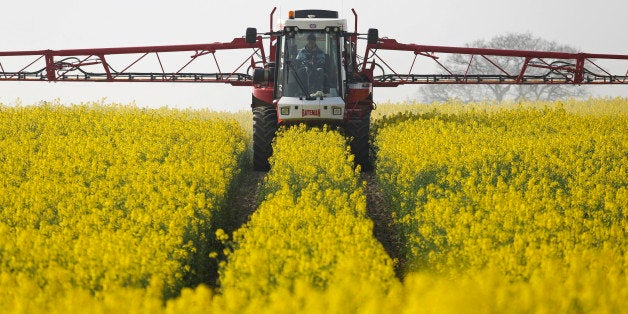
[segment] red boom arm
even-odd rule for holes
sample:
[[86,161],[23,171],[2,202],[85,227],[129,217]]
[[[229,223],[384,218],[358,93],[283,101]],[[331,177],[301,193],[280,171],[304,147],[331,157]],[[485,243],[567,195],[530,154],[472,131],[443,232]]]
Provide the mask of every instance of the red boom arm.
[[[371,79],[374,87],[392,87],[405,84],[628,84],[628,55],[572,53],[434,46],[398,43],[395,39],[381,38],[376,43],[367,45],[360,72]],[[249,69],[266,61],[261,36],[257,36],[256,43],[249,44],[242,38],[236,38],[230,42],[205,44],[138,47],[0,52],[0,81],[89,81],[112,82],[173,82],[226,83],[239,86],[253,86],[251,75],[242,68],[250,61]],[[233,66],[230,71],[223,71],[216,55],[217,50],[253,49],[252,53],[244,58],[242,62]],[[411,52],[414,56],[408,70],[403,72],[397,71],[379,55],[383,51]],[[440,60],[441,54],[468,56],[468,66],[464,69],[457,69]],[[433,62],[443,70],[441,74],[414,73],[418,59]],[[182,58],[176,59],[180,64],[171,71],[165,71],[168,54],[184,53],[188,59]],[[485,65],[483,72],[475,72],[471,65],[482,61]],[[506,67],[498,57],[508,58],[508,62],[516,65],[516,71]],[[602,64],[607,61],[624,62],[612,68]],[[380,69],[380,73],[376,73],[376,67]],[[206,59],[210,62],[196,61]],[[198,70],[193,71],[195,65]]]
[[[395,39],[382,38],[376,43],[367,45],[361,72],[371,78],[374,86],[387,87],[392,87],[404,84],[628,84],[628,55],[576,53],[510,50],[456,47],[432,46],[398,43]],[[377,53],[380,51],[399,51],[412,52],[414,57],[408,71],[400,72],[395,70]],[[418,57],[433,61],[443,70],[443,74],[429,74],[413,73]],[[468,64],[466,68],[456,69],[440,61],[440,54],[457,55],[467,56]],[[483,62],[485,71],[475,74],[471,65],[475,62]],[[515,73],[511,67],[509,73],[500,57],[504,57],[512,64],[516,64],[518,69]],[[609,66],[601,66],[605,62],[614,62],[614,69],[618,67],[622,69],[619,74],[612,74]],[[381,73],[387,71],[392,74],[384,74],[374,75],[376,64]]]
[[[246,43],[245,38],[236,38],[230,42],[187,45],[155,46],[61,50],[47,50],[0,52],[0,81],[89,81],[112,82],[188,82],[227,83],[240,86],[252,85],[251,76],[242,69],[250,60],[250,66],[254,68],[256,63],[265,63],[265,58],[261,35],[253,44]],[[253,49],[252,53],[230,71],[222,71],[216,52],[220,50],[234,50],[236,49]],[[184,64],[174,67],[174,71],[166,71],[168,56],[177,53],[188,55],[188,60],[181,56],[176,61]],[[194,65],[201,70],[189,71]],[[140,71],[143,65],[148,71]],[[154,58],[146,57],[153,54]],[[203,59],[210,61],[202,63]],[[154,68],[162,71],[155,72]]]

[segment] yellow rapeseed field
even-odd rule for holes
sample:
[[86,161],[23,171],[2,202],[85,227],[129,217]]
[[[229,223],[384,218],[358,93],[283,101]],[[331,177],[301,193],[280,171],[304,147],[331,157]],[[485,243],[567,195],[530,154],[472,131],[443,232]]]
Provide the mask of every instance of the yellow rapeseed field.
[[246,137],[237,123],[175,110],[148,110],[125,106],[82,105],[67,107],[55,103],[30,107],[0,107],[0,288],[0,308],[30,311],[30,306],[38,307],[70,289],[80,289],[96,295],[123,287],[144,289],[150,287],[165,297],[177,294],[181,287],[193,284],[199,274],[210,272],[209,255],[212,233],[211,228],[216,212],[221,210],[232,181],[240,171],[246,149]]
[[[628,206],[628,99],[607,101],[587,101],[504,108],[470,107],[456,114],[433,111],[400,114],[381,119],[375,143],[378,147],[377,174],[383,190],[390,198],[395,227],[402,237],[408,272],[425,273],[453,279],[475,291],[484,289],[492,307],[507,312],[620,312],[628,308],[627,210]],[[451,284],[449,290],[456,291],[459,285]]]
[[[225,211],[225,195],[242,170],[251,131],[226,116],[203,111],[149,110],[123,106],[74,106],[0,107],[0,310],[18,313],[150,313],[528,313],[623,313],[628,306],[627,210],[628,206],[628,99],[591,99],[583,101],[496,104],[413,104],[381,105],[373,116],[373,140],[377,155],[375,173],[392,219],[389,231],[398,235],[404,268],[400,279],[394,275],[393,262],[373,235],[373,223],[366,214],[366,189],[344,139],[337,131],[299,126],[280,130],[274,144],[271,168],[261,185],[257,210],[246,224],[232,234],[213,229]],[[195,284],[220,260],[218,289]],[[226,249],[211,241],[220,238]]]
[[[392,262],[381,245],[372,235],[373,224],[366,214],[366,198],[357,172],[353,169],[353,160],[344,138],[336,131],[313,129],[307,130],[302,126],[282,131],[277,136],[271,161],[272,167],[265,179],[262,196],[263,201],[248,223],[234,234],[232,241],[233,248],[227,253],[227,262],[223,264],[220,272],[221,296],[216,299],[217,310],[258,313],[262,311],[270,313],[304,310],[299,305],[313,293],[320,293],[349,285],[368,288],[379,293],[385,293],[395,281]],[[343,305],[337,310],[352,311],[359,307],[361,301]],[[324,311],[327,306],[321,306],[319,310]]]

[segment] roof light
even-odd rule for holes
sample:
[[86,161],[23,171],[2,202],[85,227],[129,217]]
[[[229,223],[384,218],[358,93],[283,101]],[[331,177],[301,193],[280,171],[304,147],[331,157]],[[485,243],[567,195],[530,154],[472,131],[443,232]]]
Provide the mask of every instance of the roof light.
[[294,19],[295,17],[295,11],[289,11],[288,14],[289,19]]

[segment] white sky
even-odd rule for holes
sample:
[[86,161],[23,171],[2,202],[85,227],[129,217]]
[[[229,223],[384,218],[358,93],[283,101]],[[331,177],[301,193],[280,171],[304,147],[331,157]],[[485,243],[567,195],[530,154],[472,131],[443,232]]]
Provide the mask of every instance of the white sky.
[[[584,52],[628,54],[628,32],[626,26],[628,15],[628,0],[524,0],[516,1],[482,0],[450,0],[428,1],[416,0],[386,1],[328,0],[310,1],[294,0],[272,1],[231,0],[223,1],[189,0],[166,1],[162,0],[115,0],[101,1],[57,0],[13,0],[2,3],[0,24],[0,51],[85,48],[188,44],[229,41],[244,34],[246,27],[256,27],[260,32],[268,30],[270,9],[277,7],[276,18],[284,18],[290,9],[327,9],[339,11],[353,30],[352,7],[358,12],[358,31],[365,33],[370,28],[378,28],[380,36],[394,38],[400,42],[433,45],[461,46],[476,39],[486,39],[509,32],[530,32],[536,36],[572,46]],[[172,107],[212,108],[218,110],[233,110],[246,109],[250,106],[251,88],[217,84],[126,83],[80,83],[0,82],[0,103],[11,104],[19,97],[24,105],[59,98],[64,103],[101,100],[104,96],[107,102],[129,103],[133,101],[140,106],[158,107],[166,105]],[[376,102],[409,100],[415,97],[418,85],[400,88],[377,88],[374,93]],[[590,87],[593,94],[628,97],[628,85],[611,87]]]

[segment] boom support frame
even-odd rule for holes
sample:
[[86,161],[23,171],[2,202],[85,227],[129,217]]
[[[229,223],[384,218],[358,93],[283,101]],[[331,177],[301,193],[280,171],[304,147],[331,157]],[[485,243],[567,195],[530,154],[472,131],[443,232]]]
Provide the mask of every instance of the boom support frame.
[[[376,43],[367,44],[366,50],[362,65],[362,72],[371,78],[374,87],[392,87],[408,84],[577,84],[628,84],[628,55],[554,52],[457,47],[434,46],[398,43],[395,39],[382,38]],[[387,51],[395,51],[410,52],[415,55],[408,71],[402,72],[394,69],[378,52]],[[418,57],[432,59],[444,73],[436,74],[413,73],[414,67]],[[439,60],[442,55],[464,55],[469,57],[468,65],[464,71],[457,70]],[[625,61],[626,71],[621,73],[612,74],[610,69],[598,65],[601,60]],[[478,59],[490,65],[493,73],[469,73],[471,63]],[[496,61],[496,57],[508,57],[517,61],[519,70],[515,72],[509,72]],[[392,73],[386,74],[374,75],[375,65]],[[532,68],[547,70],[542,74],[533,74],[529,73]]]
[[[58,50],[45,50],[0,52],[0,81],[38,81],[63,82],[80,81],[109,82],[182,82],[205,83],[226,83],[238,86],[252,86],[252,75],[245,71],[245,64],[250,63],[250,67],[254,67],[259,63],[265,63],[266,58],[261,36],[258,36],[255,43],[247,43],[244,38],[236,38],[229,42],[203,44],[135,47]],[[216,52],[222,50],[237,50],[239,49],[252,49],[252,53],[245,58],[239,65],[228,71],[222,71]],[[176,52],[189,54],[189,60],[182,65],[177,66],[175,71],[166,72],[162,55]],[[32,57],[26,64],[13,71],[6,71],[2,61],[8,57]],[[185,70],[194,62],[198,63],[202,62],[197,60],[208,59],[213,68],[219,71],[189,72]],[[141,71],[133,70],[134,65],[142,60],[146,60],[149,55],[154,55],[151,67],[160,69],[160,71]],[[114,64],[111,59],[120,55],[127,55],[127,60]],[[114,66],[119,68],[123,70],[115,70]]]

